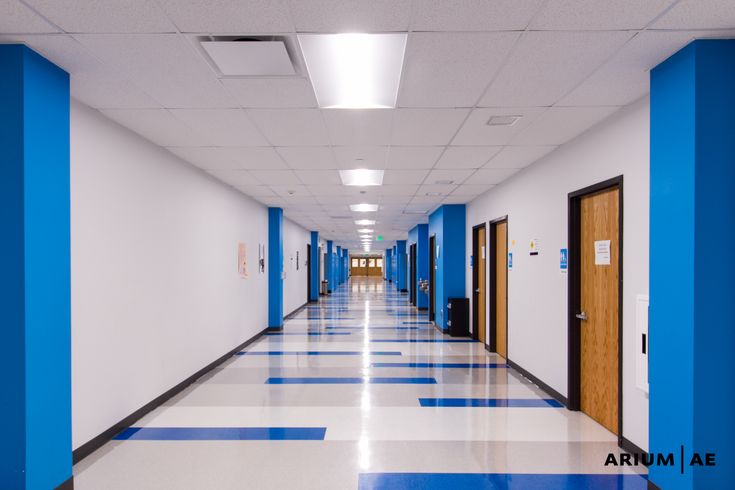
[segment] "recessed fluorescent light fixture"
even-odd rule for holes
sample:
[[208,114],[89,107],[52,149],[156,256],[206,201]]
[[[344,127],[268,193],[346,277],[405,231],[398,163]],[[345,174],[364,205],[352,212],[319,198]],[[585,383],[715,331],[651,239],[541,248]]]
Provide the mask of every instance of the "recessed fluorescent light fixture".
[[358,233],[373,233],[373,230],[369,228],[365,228],[361,229],[357,229]]
[[489,126],[511,126],[523,117],[520,115],[499,115],[490,117],[486,124]]
[[370,204],[363,203],[359,204],[356,204],[350,205],[350,210],[354,212],[374,212],[378,210],[378,205],[374,204]]
[[379,108],[395,108],[407,38],[406,33],[374,34],[352,33],[340,34],[302,34],[298,36],[311,81],[315,91],[319,107],[326,108],[347,108],[356,109]]
[[373,186],[382,185],[384,170],[360,169],[353,169],[351,170],[340,170],[339,172],[343,185],[350,186]]
[[373,225],[377,222],[374,220],[369,220],[365,219],[363,220],[356,220],[355,223],[356,225],[363,226]]

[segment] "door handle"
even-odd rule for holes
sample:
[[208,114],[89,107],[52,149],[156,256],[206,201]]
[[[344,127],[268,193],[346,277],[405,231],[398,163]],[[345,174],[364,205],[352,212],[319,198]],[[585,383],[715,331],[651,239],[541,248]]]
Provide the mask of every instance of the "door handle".
[[579,313],[574,316],[579,319],[584,321],[588,320],[588,318],[586,312],[583,311]]
[[480,293],[480,289],[479,288],[475,290],[476,293]]

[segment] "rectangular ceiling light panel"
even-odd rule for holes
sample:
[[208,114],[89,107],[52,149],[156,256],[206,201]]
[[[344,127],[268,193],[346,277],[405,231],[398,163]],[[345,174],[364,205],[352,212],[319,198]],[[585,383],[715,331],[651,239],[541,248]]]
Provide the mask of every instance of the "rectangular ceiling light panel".
[[315,90],[319,106],[323,108],[351,108],[355,109],[378,108],[395,108],[407,38],[406,33],[377,34],[344,33],[342,34],[302,34],[298,37],[310,77]]
[[339,172],[343,185],[350,186],[373,186],[382,185],[384,170],[360,169],[353,169],[351,170],[340,170]]
[[366,220],[359,220],[355,221],[355,224],[359,226],[366,226],[373,225],[377,222],[374,220],[370,220],[364,219]]
[[350,205],[350,210],[353,212],[376,212],[378,209],[378,205],[374,204],[360,203],[362,204],[354,204]]
[[201,44],[223,76],[234,77],[243,76],[292,76],[296,74],[283,41],[205,41]]

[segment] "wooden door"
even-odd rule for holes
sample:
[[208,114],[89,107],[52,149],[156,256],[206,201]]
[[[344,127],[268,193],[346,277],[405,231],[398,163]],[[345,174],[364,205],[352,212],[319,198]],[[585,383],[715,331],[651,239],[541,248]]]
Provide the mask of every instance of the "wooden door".
[[486,338],[486,307],[487,303],[486,284],[487,245],[486,236],[486,228],[484,227],[477,229],[477,256],[476,263],[477,285],[475,299],[477,306],[477,339],[484,344],[487,343]]
[[581,383],[580,398],[580,409],[612,432],[618,434],[618,393],[619,294],[619,190],[614,188],[583,197],[580,203],[580,344],[580,378]]
[[435,245],[436,241],[435,236],[431,236],[429,242],[429,280],[429,321],[435,321],[435,277],[436,273],[435,262],[436,261],[435,254]]
[[507,221],[495,224],[495,245],[494,249],[495,255],[495,298],[494,302],[495,306],[495,318],[496,352],[502,357],[507,358],[507,252]]

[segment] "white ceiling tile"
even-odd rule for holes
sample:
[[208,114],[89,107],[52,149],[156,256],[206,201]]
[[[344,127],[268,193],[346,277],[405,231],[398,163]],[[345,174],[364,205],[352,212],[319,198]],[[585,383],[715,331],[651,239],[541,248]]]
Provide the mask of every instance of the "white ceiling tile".
[[293,26],[285,0],[187,0],[183,2],[179,0],[156,0],[182,32],[241,34],[256,33],[276,33],[293,32]]
[[277,147],[276,150],[286,162],[291,169],[334,169],[338,168],[336,160],[330,147],[318,147]]
[[311,108],[318,107],[314,92],[309,80],[302,78],[272,78],[268,79],[256,78],[245,78],[241,79],[225,78],[220,80],[240,106],[248,108]]
[[94,108],[101,109],[126,108],[161,108],[159,104],[133,84],[118,74],[102,69],[94,72],[84,72],[77,74],[72,74],[71,79],[70,92],[71,96]]
[[297,32],[324,32],[329,33],[352,32],[369,32],[408,31],[411,11],[411,0],[372,0],[368,2],[360,0],[290,0],[291,13]]
[[0,43],[6,44],[23,43],[41,55],[71,74],[99,70],[103,67],[89,51],[82,46],[72,37],[64,34],[46,34],[26,35],[0,34]]
[[453,185],[461,183],[473,174],[474,170],[466,169],[435,169],[430,172],[425,181],[425,184],[438,185],[446,185],[442,182],[451,181]]
[[627,105],[649,92],[650,70],[694,39],[730,37],[735,36],[735,30],[728,31],[647,31],[639,33],[630,41],[610,60],[574,90],[560,101],[558,105],[570,106],[587,105]]
[[0,32],[5,33],[47,33],[58,32],[58,30],[36,14],[25,5],[15,0],[3,0],[0,4]]
[[519,36],[518,32],[488,33],[455,33],[422,32],[409,34],[403,76],[398,101],[399,107],[471,107],[475,105]]
[[162,109],[106,109],[101,111],[104,115],[155,143],[161,146],[207,146],[209,143],[205,138],[194,131],[172,115],[168,110]]
[[393,111],[389,109],[365,109],[361,110],[349,109],[322,109],[322,112],[331,143],[337,146],[374,146],[389,145],[390,137]]
[[481,167],[493,157],[501,150],[502,146],[452,146],[447,148],[437,163],[435,168],[456,169],[476,169]]
[[251,174],[263,184],[275,186],[280,185],[297,185],[302,184],[293,170],[252,170]]
[[267,206],[272,207],[284,207],[286,204],[285,200],[281,197],[258,197],[257,200]]
[[485,185],[493,185],[498,184],[518,171],[518,169],[497,169],[491,168],[489,169],[481,169],[476,171],[471,178],[472,185],[476,185],[480,186]]
[[276,146],[327,146],[329,142],[326,130],[319,109],[248,109],[248,112],[256,124],[271,143]]
[[[418,202],[412,201],[405,207],[404,211],[408,213],[427,214],[434,206],[440,202],[439,199],[436,203],[432,202]],[[415,218],[413,217],[409,218],[406,218],[406,220],[411,220]]]
[[[545,111],[546,107],[519,107],[515,108],[486,108],[474,109],[452,142],[452,145],[486,146],[490,145],[497,146],[508,144],[514,136],[530,125],[537,117]],[[506,115],[521,116],[514,124],[509,126],[490,125],[486,124],[492,116],[508,116]]]
[[405,196],[412,197],[417,191],[420,185],[416,184],[417,185],[383,185],[381,188],[381,195],[385,198],[388,196]]
[[249,146],[267,146],[268,142],[251,121],[244,110],[240,109],[172,109],[171,113],[187,125],[206,138],[214,146],[232,146],[236,147]]
[[236,106],[206,63],[182,37],[175,34],[77,34],[73,36],[107,65],[121,72],[139,87],[167,108],[231,108]]
[[169,147],[169,151],[197,166],[206,170],[211,169],[284,169],[287,167],[271,147],[247,147],[243,148],[221,147]]
[[384,146],[373,146],[369,147],[359,146],[343,146],[333,148],[334,155],[340,168],[345,169],[363,168],[374,169],[382,169],[386,168],[386,162],[388,151],[388,147]]
[[393,124],[392,144],[398,146],[447,145],[452,138],[469,112],[469,109],[396,109]]
[[238,190],[249,196],[256,198],[265,197],[275,197],[276,195],[268,186],[264,185],[239,185],[235,186]]
[[538,118],[527,128],[513,139],[513,145],[560,145],[579,135],[595,124],[609,116],[616,111],[619,107],[552,107]]
[[548,0],[534,18],[530,25],[530,30],[624,30],[641,29],[672,4],[675,0],[617,0],[613,1],[605,0]]
[[341,185],[341,180],[337,170],[317,170],[311,169],[309,170],[295,170],[296,175],[302,183],[309,185]]
[[419,31],[485,31],[522,30],[526,28],[534,14],[544,0],[415,0],[414,5],[414,16],[411,29]]
[[393,169],[427,169],[432,168],[444,149],[444,147],[440,146],[406,147],[398,146],[394,146],[389,148],[386,168]]
[[466,204],[472,201],[475,196],[457,195],[451,195],[443,199],[442,204]]
[[463,184],[459,186],[453,191],[451,195],[456,197],[461,196],[471,198],[475,197],[491,189],[495,185],[489,184],[474,184]]
[[324,185],[324,183],[317,184],[312,184],[307,186],[312,195],[319,197],[326,196],[347,196],[349,195],[347,187],[340,184],[338,185]]
[[[457,187],[457,183],[449,184],[433,184],[427,179],[427,184],[421,186],[417,192],[416,196],[418,197],[423,196],[428,198],[430,197],[436,200],[440,200],[442,196],[450,195]],[[458,178],[455,182],[459,183],[462,179]],[[472,173],[472,170],[467,172]]]
[[422,183],[424,179],[428,174],[429,170],[389,170],[391,169],[385,171],[383,183],[386,185],[400,185],[413,184],[417,185]]
[[37,10],[46,18],[62,28],[65,32],[76,33],[167,33],[175,32],[175,26],[169,21],[164,13],[155,3],[148,0],[77,0],[64,2],[56,0],[24,0],[28,4]]
[[674,7],[654,23],[651,27],[655,29],[727,29],[735,27],[735,3],[731,0],[680,0]]
[[[311,196],[311,194],[306,186],[299,184],[294,184],[290,185],[283,182],[280,182],[277,184],[270,185],[270,188],[278,195],[285,198],[304,196]],[[269,178],[273,178],[272,174]]]
[[549,106],[555,103],[613,55],[617,49],[633,36],[632,32],[622,31],[573,32],[537,32],[524,33],[510,58],[479,103],[483,107],[533,106]]
[[483,167],[486,168],[524,168],[539,159],[545,156],[558,147],[555,146],[506,146]]
[[244,170],[208,170],[207,172],[222,181],[228,184],[236,187],[241,186],[245,186],[260,185],[261,183],[254,177],[250,171]]

